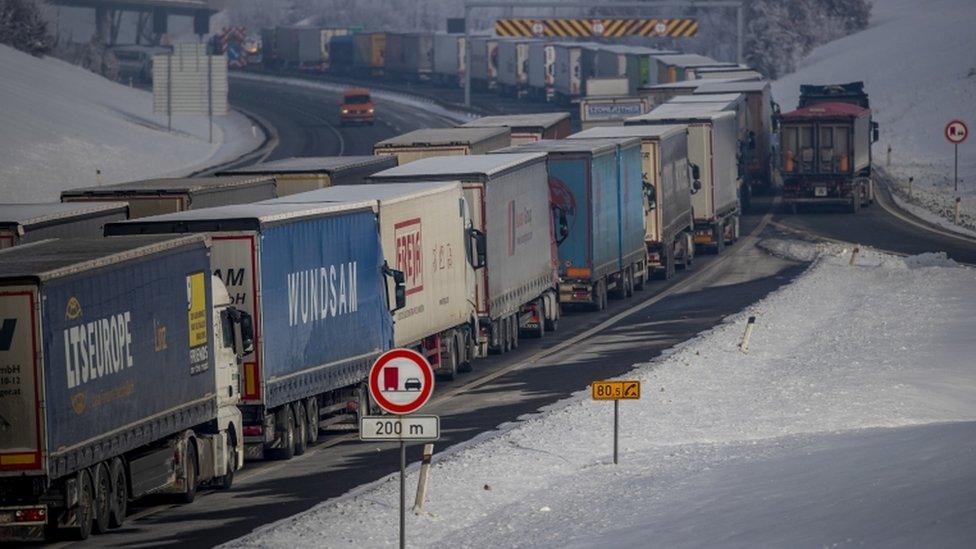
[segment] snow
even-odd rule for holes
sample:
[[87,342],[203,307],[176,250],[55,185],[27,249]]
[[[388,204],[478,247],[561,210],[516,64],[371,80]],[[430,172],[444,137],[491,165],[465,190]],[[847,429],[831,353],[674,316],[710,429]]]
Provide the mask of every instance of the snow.
[[[915,177],[915,203],[939,214],[953,196],[953,148],[943,136],[945,124],[956,118],[967,121],[971,132],[976,130],[976,40],[976,3],[971,0],[874,0],[870,28],[819,47],[801,62],[797,71],[773,83],[773,94],[785,113],[796,106],[800,84],[838,83],[863,80],[870,98],[875,120],[879,122],[881,135],[873,150],[876,164],[887,166],[887,147],[891,147],[890,171],[903,187],[908,177]],[[959,147],[960,192],[969,228],[976,229],[976,139],[971,138]]]
[[[36,58],[5,46],[0,46],[0,106],[0,195],[4,203],[58,201],[60,192],[65,189],[164,176],[181,176],[240,156],[259,146],[264,136],[260,130],[252,131],[252,121],[235,111],[224,117],[215,117],[213,144],[208,143],[208,120],[204,117],[173,117],[173,133],[166,131],[167,117],[152,114],[152,93],[116,83],[54,58]],[[101,170],[101,181],[96,176],[96,170]]]
[[[976,478],[976,368],[971,357],[976,353],[976,270],[957,265],[940,253],[900,258],[863,248],[851,266],[851,250],[839,245],[776,240],[763,243],[781,256],[812,261],[810,268],[793,282],[698,337],[633,370],[624,378],[641,380],[643,399],[621,403],[621,464],[610,463],[612,405],[590,400],[587,388],[531,417],[434,456],[425,516],[407,515],[412,544],[428,547],[584,547],[817,546],[865,544],[877,546],[965,546],[976,534],[976,499],[970,490]],[[228,544],[232,547],[395,546],[397,477],[390,476]],[[748,315],[758,318],[747,355],[737,349]],[[574,347],[559,359],[566,363],[594,350]],[[414,463],[406,481],[412,491],[418,478]]]

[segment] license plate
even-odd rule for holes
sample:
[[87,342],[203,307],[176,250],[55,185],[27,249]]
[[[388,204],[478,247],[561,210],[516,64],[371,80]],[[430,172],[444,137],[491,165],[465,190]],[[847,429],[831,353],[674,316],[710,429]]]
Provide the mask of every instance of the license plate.
[[0,512],[0,524],[6,524],[14,522],[14,512]]
[[827,195],[827,188],[825,187],[816,187],[815,190],[815,196],[818,197],[826,197]]

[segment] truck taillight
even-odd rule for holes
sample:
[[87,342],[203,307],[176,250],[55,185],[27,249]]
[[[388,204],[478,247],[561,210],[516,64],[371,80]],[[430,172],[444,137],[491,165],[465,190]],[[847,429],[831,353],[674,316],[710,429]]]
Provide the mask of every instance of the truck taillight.
[[263,436],[263,427],[260,425],[247,425],[243,427],[243,435],[248,437],[259,436]]
[[46,521],[46,508],[42,507],[34,508],[17,510],[14,515],[14,522],[39,522]]

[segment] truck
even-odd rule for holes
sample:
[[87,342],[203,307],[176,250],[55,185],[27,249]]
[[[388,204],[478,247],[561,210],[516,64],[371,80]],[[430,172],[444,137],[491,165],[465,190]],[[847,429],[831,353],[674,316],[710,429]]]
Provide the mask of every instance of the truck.
[[511,132],[508,128],[492,127],[458,127],[454,128],[442,128],[418,129],[374,144],[374,155],[391,155],[396,157],[400,166],[415,160],[428,157],[484,154],[494,150],[509,146],[511,142]]
[[394,346],[413,349],[425,356],[438,375],[446,379],[453,379],[459,371],[470,371],[476,354],[478,321],[475,309],[475,268],[480,267],[476,250],[483,249],[483,234],[473,229],[468,206],[458,182],[410,183],[335,186],[272,200],[267,203],[296,203],[310,205],[320,203],[377,200],[380,233],[385,260],[392,267],[404,273],[406,303],[394,316]]
[[353,34],[354,46],[354,56],[353,60],[354,70],[358,75],[367,76],[383,76],[386,66],[386,45],[387,33],[383,32],[367,32]]
[[128,204],[121,202],[89,203],[91,204],[50,202],[40,203],[0,204],[0,249],[6,248],[21,244],[53,238],[78,237],[95,237],[101,235],[103,225],[108,222],[128,219]]
[[609,292],[619,298],[631,297],[633,291],[643,289],[648,274],[644,224],[643,190],[640,141],[633,138],[579,139],[545,140],[504,149],[498,153],[523,152],[543,152],[547,154],[550,198],[553,206],[556,225],[560,304],[587,305],[596,311],[605,309]]
[[349,75],[353,73],[355,52],[355,43],[354,34],[331,35],[328,42],[327,58],[327,69],[334,74],[338,74]]
[[595,127],[604,126],[622,126],[625,119],[643,114],[650,110],[650,106],[647,100],[639,97],[615,96],[587,96],[579,101],[581,126],[584,130]]
[[387,76],[415,81],[429,80],[433,72],[434,52],[433,34],[420,32],[387,32],[386,67]]
[[[638,86],[642,84],[642,50],[624,45],[612,44],[602,46],[598,54],[598,63],[597,76],[607,78],[624,78],[623,89],[619,95],[634,95]],[[589,90],[589,81],[587,94],[598,95]]]
[[560,314],[556,290],[554,234],[547,181],[545,154],[522,154],[474,155],[463,157],[427,158],[378,173],[370,179],[378,183],[425,181],[460,181],[470,208],[475,233],[484,235],[485,259],[476,276],[475,304],[478,315],[478,345],[480,357],[489,352],[503,353],[518,347],[520,334],[542,337],[545,333],[556,329]]
[[570,114],[565,112],[546,112],[544,113],[533,113],[506,115],[485,116],[463,124],[462,127],[491,127],[508,128],[511,132],[511,144],[513,145],[545,139],[562,139],[572,133],[572,126]]
[[647,99],[652,108],[664,103],[674,97],[693,94],[700,87],[707,84],[712,84],[716,82],[726,82],[722,80],[687,80],[671,83],[664,83],[638,88],[637,96]]
[[[273,55],[269,59],[273,58],[277,61],[278,65],[287,68],[306,68],[319,67],[322,61],[321,31],[316,27],[295,27],[280,26],[274,28]],[[268,48],[268,42],[264,46]]]
[[555,43],[541,40],[529,43],[527,94],[529,98],[538,101],[548,101],[552,99],[554,90]]
[[498,77],[497,82],[498,91],[502,94],[520,97],[527,93],[528,87],[529,46],[533,43],[538,41],[534,39],[514,39],[500,41],[498,45],[497,54]]
[[465,57],[465,35],[454,33],[435,33],[433,37],[434,60],[433,65],[433,77],[439,83],[446,86],[463,87],[466,72]]
[[553,83],[555,100],[561,103],[570,103],[578,99],[585,94],[584,85],[586,79],[595,75],[595,58],[600,47],[591,44],[581,43],[555,43],[554,48],[555,55]]
[[224,205],[248,203],[277,197],[276,180],[272,176],[244,176],[169,178],[153,179],[66,190],[61,193],[61,202],[124,202],[128,204],[130,218],[137,218],[159,214]]
[[208,239],[201,235],[52,239],[0,251],[0,370],[0,415],[4,432],[0,442],[0,541],[42,540],[46,534],[67,528],[79,539],[123,525],[130,500],[151,494],[169,494],[182,502],[191,502],[202,484],[230,488],[236,470],[243,466],[241,413],[238,406],[237,359],[249,350],[253,337],[247,315],[233,306],[221,281],[211,276]]
[[232,176],[260,176],[273,177],[277,183],[277,196],[282,197],[332,186],[363,183],[369,175],[397,165],[396,157],[387,155],[381,156],[367,156],[303,157],[294,157],[260,163],[245,167],[217,172],[217,177]]
[[779,113],[779,106],[772,100],[770,82],[765,80],[758,80],[705,83],[695,89],[694,95],[710,96],[715,95],[723,96],[729,93],[740,93],[746,96],[746,107],[749,112],[747,146],[750,153],[745,163],[744,181],[753,192],[771,192],[773,188],[772,166],[773,160],[772,156],[774,115]]
[[499,41],[498,37],[489,37],[480,36],[471,38],[471,54],[470,52],[472,89],[489,90],[495,90],[497,85],[498,67],[497,62],[498,56],[497,52]]
[[695,54],[675,54],[673,55],[662,55],[655,58],[657,62],[658,83],[671,83],[686,80],[695,80],[694,70],[707,67],[714,68],[738,68],[738,63],[721,62],[706,56]]
[[643,178],[644,236],[648,257],[648,269],[660,278],[669,279],[674,276],[676,268],[688,268],[694,256],[694,220],[691,199],[693,191],[688,160],[687,125],[654,125],[603,127],[594,128],[571,135],[570,139],[636,138],[641,140],[641,151]]
[[873,185],[871,179],[871,145],[877,138],[877,131],[871,119],[871,110],[853,103],[828,101],[812,103],[777,117],[780,130],[780,150],[779,169],[783,182],[783,201],[795,214],[800,204],[844,204],[852,213],[856,213],[873,198]]
[[683,124],[688,125],[688,158],[691,168],[693,188],[697,190],[692,196],[692,205],[694,213],[694,236],[696,246],[720,254],[728,244],[738,240],[740,211],[739,194],[740,183],[736,158],[736,124],[735,113],[727,111],[714,111],[687,105],[683,113],[672,112],[668,114],[656,108],[649,113],[626,120],[624,125],[660,125]]
[[761,73],[749,67],[740,65],[733,67],[699,67],[694,69],[695,79],[733,79],[745,81],[756,80],[763,80],[764,78]]
[[[241,409],[243,416],[243,447],[247,459],[290,459],[318,440],[320,428],[352,421],[357,413],[368,412],[364,380],[372,361],[393,345],[391,312],[404,304],[403,274],[385,265],[379,236],[375,201],[314,206],[299,204],[252,204],[227,206],[169,214],[106,225],[106,236],[141,234],[208,233],[213,242],[210,258],[213,274],[225,282],[234,305],[254,318],[254,348],[240,359]],[[389,303],[392,294],[396,305]]]

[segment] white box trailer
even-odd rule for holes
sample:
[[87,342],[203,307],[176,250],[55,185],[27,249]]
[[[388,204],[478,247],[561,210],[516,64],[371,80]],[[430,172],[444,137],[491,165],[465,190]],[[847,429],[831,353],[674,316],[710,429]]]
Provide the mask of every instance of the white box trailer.
[[555,44],[551,42],[540,41],[529,44],[528,71],[528,79],[527,92],[530,98],[541,101],[547,101],[551,99],[554,91]]
[[433,64],[433,75],[435,80],[445,85],[463,87],[466,69],[465,60],[465,35],[454,33],[434,33],[433,38],[434,57]]
[[521,96],[528,88],[529,46],[538,40],[531,39],[515,39],[513,40],[503,40],[499,42],[497,53],[498,65],[498,85],[500,93],[517,96]]
[[128,218],[128,206],[125,202],[86,203],[43,203],[0,204],[0,250],[17,245],[53,238],[98,237],[102,235],[102,229],[105,223],[124,220]]
[[546,156],[540,152],[512,154],[473,155],[462,158],[427,158],[375,174],[371,180],[378,183],[440,180],[445,181],[461,181],[466,199],[471,208],[473,227],[484,235],[486,243],[486,262],[476,277],[476,306],[479,318],[479,346],[482,351],[504,352],[517,346],[520,331],[540,337],[547,331],[555,329],[559,316],[557,289],[556,258]]
[[691,174],[688,159],[688,126],[681,124],[655,126],[651,125],[595,127],[572,135],[567,139],[637,138],[641,141],[642,169],[644,180],[645,241],[648,253],[648,266],[661,277],[667,279],[672,277],[677,266],[684,268],[689,265],[694,254]]
[[551,112],[547,113],[534,113],[488,116],[479,118],[462,125],[462,127],[492,127],[507,128],[511,130],[511,144],[513,145],[545,139],[560,139],[564,138],[572,133],[572,126],[570,114],[565,112]]
[[709,57],[697,54],[676,54],[674,55],[665,55],[656,57],[658,65],[658,82],[663,83],[671,83],[684,80],[691,80],[695,79],[694,69],[708,67],[721,68],[736,68],[739,64],[718,61]]
[[692,168],[693,185],[700,188],[692,195],[695,224],[695,243],[721,252],[727,243],[735,241],[738,237],[740,208],[739,195],[739,181],[736,157],[736,122],[734,113],[727,111],[713,111],[690,105],[683,105],[686,109],[680,113],[671,107],[665,112],[659,107],[644,115],[625,120],[625,125],[655,125],[688,124],[688,158]]
[[419,159],[431,157],[482,154],[509,146],[511,141],[510,129],[495,127],[486,128],[466,127],[436,128],[416,130],[376,143],[374,147],[374,155],[392,155],[397,157],[399,166]]
[[484,90],[492,90],[496,88],[498,71],[497,64],[497,51],[499,39],[494,37],[471,37],[471,71],[472,87]]
[[475,266],[477,258],[471,254],[478,245],[471,245],[469,239],[475,238],[470,230],[471,219],[468,205],[463,197],[460,182],[412,183],[339,185],[268,201],[267,204],[318,204],[377,201],[380,235],[384,256],[388,265],[405,274],[405,306],[394,313],[394,346],[412,348],[425,356],[439,375],[452,379],[458,371],[470,370],[475,353],[477,334],[477,315],[475,309]]
[[595,75],[594,70],[595,58],[599,50],[597,46],[586,43],[557,43],[554,47],[555,58],[553,83],[555,99],[560,102],[567,103],[577,99],[584,94],[584,83],[587,78]]
[[216,173],[217,176],[272,176],[277,182],[277,195],[281,197],[332,186],[361,183],[370,175],[396,165],[397,160],[394,156],[366,156],[304,157],[295,157],[259,163],[251,166]]

